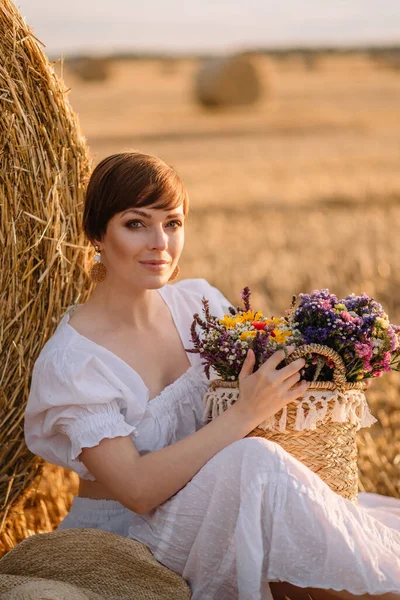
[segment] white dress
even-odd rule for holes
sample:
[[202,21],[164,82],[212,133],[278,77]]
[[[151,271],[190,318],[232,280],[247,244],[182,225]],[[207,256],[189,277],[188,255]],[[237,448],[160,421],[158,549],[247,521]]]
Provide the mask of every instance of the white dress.
[[[193,600],[263,600],[272,598],[268,582],[285,581],[300,587],[345,589],[355,595],[400,592],[400,500],[372,494],[360,494],[358,506],[337,495],[317,476],[276,444],[260,438],[245,438],[226,447],[209,461],[182,490],[148,514],[139,515],[112,501],[77,498],[61,527],[98,527],[134,538],[146,544],[160,562],[183,576],[191,586]],[[81,335],[68,324],[69,316],[67,312],[35,363],[30,394],[25,416],[25,434],[28,448],[48,461],[74,469],[82,478],[95,479],[77,457],[83,447],[96,445],[104,438],[130,434],[141,455],[179,441],[203,426],[203,396],[208,386],[198,355],[188,354],[192,367],[151,401],[143,380],[129,365],[108,350]],[[194,312],[201,312],[201,296],[209,298],[212,312],[222,316],[230,303],[203,279],[193,279],[162,287],[159,291],[169,308],[185,348],[190,348],[190,326]]]

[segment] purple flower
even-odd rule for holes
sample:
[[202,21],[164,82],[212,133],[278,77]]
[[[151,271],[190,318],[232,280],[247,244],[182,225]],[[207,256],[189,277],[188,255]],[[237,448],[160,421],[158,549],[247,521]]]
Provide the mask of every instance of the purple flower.
[[367,373],[369,373],[373,371],[373,368],[371,364],[369,359],[365,359],[363,362],[363,370]]
[[385,372],[389,372],[392,370],[391,365],[392,356],[390,352],[384,352],[383,354],[383,358],[381,362],[381,365],[383,369]]
[[365,358],[370,359],[372,356],[372,348],[373,350],[372,345],[359,342],[355,342],[355,348],[357,356],[361,358]]
[[247,285],[241,292],[240,295],[241,299],[243,300],[245,311],[247,311],[251,310],[250,299],[251,294],[250,289]]
[[352,322],[354,321],[354,317],[351,316],[349,312],[345,311],[342,311],[340,315],[341,319],[345,321],[346,322]]
[[375,370],[377,371],[373,371],[373,376],[378,378],[383,376],[383,370]]
[[[364,377],[373,377],[377,373],[388,371],[400,366],[400,358],[399,327],[388,324],[387,327],[382,327],[382,320],[389,321],[381,304],[363,292],[360,296],[352,294],[340,300],[327,289],[315,290],[310,294],[299,294],[297,309],[295,301],[288,312],[289,326],[297,332],[297,344],[317,343],[326,345],[336,350],[342,358],[346,366],[347,377],[349,381],[358,381]],[[320,380],[332,380],[332,371],[326,366],[321,371]],[[311,362],[307,362],[306,373],[309,378],[315,370]]]

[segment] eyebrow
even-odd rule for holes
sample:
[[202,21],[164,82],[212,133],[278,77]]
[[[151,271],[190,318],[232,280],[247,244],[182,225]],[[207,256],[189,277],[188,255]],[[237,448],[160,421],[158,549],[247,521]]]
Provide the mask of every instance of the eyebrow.
[[[122,213],[121,218],[126,214],[130,212],[135,213],[143,217],[150,219],[153,218],[151,214],[144,211],[142,211],[138,209],[128,209],[128,210]],[[184,217],[184,213],[174,213],[173,214],[169,214],[166,218]]]

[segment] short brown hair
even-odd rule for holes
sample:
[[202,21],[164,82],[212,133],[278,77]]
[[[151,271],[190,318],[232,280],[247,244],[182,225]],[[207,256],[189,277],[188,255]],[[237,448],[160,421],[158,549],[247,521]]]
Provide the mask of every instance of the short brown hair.
[[83,229],[89,241],[100,240],[106,232],[108,221],[116,214],[132,207],[136,208],[150,206],[165,210],[172,209],[182,204],[185,216],[188,211],[189,200],[187,192],[181,179],[174,169],[155,156],[134,151],[130,151],[112,155],[102,160],[96,167],[91,176],[87,187],[83,218]]

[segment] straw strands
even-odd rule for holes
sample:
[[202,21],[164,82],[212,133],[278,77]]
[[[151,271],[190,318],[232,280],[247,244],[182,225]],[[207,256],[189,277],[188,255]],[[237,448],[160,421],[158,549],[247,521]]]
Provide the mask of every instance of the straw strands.
[[40,470],[39,461],[30,454],[24,443],[23,418],[33,365],[45,342],[52,333],[61,314],[79,298],[84,302],[89,286],[85,287],[88,249],[78,226],[83,200],[83,187],[90,168],[88,153],[75,116],[67,100],[67,91],[55,75],[38,42],[10,0],[1,0],[0,10],[0,295],[0,533],[5,529],[7,515]]

